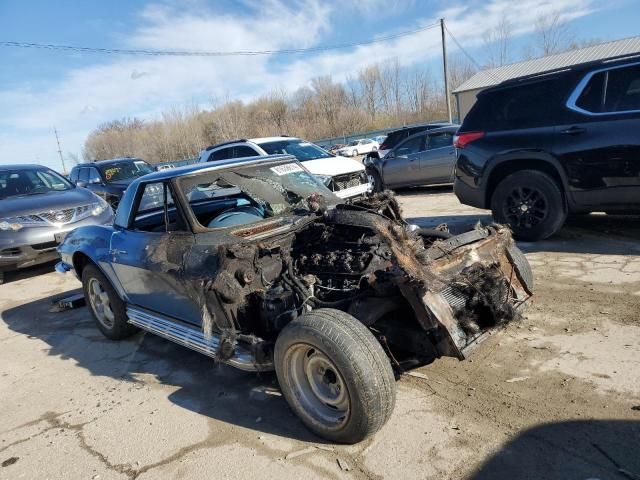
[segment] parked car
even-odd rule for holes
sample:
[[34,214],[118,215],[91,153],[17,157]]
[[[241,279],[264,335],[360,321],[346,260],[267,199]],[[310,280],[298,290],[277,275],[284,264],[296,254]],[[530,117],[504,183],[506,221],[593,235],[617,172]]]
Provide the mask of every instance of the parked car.
[[117,208],[123,193],[131,182],[139,177],[155,171],[153,167],[142,159],[126,157],[80,164],[72,168],[69,177],[70,181],[77,186],[87,188],[108,202],[114,210]]
[[87,190],[76,187],[62,176],[50,169],[39,165],[0,165],[0,285],[3,281],[5,273],[23,268],[48,262],[58,258],[56,248],[69,231],[81,225],[102,225],[111,224],[113,220],[113,212],[106,202]]
[[[343,204],[290,154],[220,161],[154,173],[134,181],[124,195],[113,226],[82,227],[72,232],[59,248],[62,258],[58,271],[73,270],[82,282],[88,305],[100,331],[111,340],[125,339],[141,328],[245,371],[275,370],[285,400],[313,432],[332,441],[355,443],[373,434],[388,420],[395,402],[395,375],[448,355],[462,360],[489,334],[518,315],[517,310],[530,296],[533,281],[529,265],[512,240],[508,229],[497,227],[480,228],[432,245],[433,238],[446,238],[445,232],[422,230],[407,226],[392,195],[384,194]],[[165,192],[160,207],[145,208],[143,200],[149,189]]]
[[388,152],[402,141],[415,134],[421,132],[428,130],[450,126],[450,123],[442,122],[436,122],[438,123],[421,124],[408,126],[389,132],[384,140],[379,147],[377,153],[370,154],[370,156],[377,156],[382,159]]
[[157,172],[158,171],[166,170],[171,169],[176,167],[172,164],[161,164],[163,165],[158,165],[156,168]]
[[319,179],[340,198],[351,198],[361,196],[370,192],[371,188],[363,165],[355,160],[333,155],[320,147],[314,144],[298,138],[282,136],[283,137],[270,137],[236,140],[223,143],[209,147],[201,152],[199,162],[210,162],[236,158],[244,158],[254,156],[262,156],[276,154],[289,154],[294,156],[303,164],[305,168]]
[[367,138],[363,138],[352,141],[344,147],[339,149],[337,152],[338,155],[349,156],[356,156],[368,153],[373,151],[377,151],[379,147],[378,143],[371,139]]
[[480,93],[475,104],[464,120],[456,141],[458,156],[454,189],[461,202],[475,207],[491,209],[496,221],[509,225],[518,239],[534,241],[549,237],[561,228],[568,214],[597,211],[612,212],[633,212],[640,209],[640,62],[637,55],[626,59],[600,61],[508,81]]
[[342,148],[346,145],[342,144],[334,144],[327,149],[328,152],[334,155],[336,155],[338,150],[341,148]]
[[388,152],[384,158],[366,157],[363,162],[374,191],[378,192],[388,188],[392,188],[438,184],[445,184],[453,182],[456,159],[453,138],[459,126],[456,125],[437,129],[423,131],[411,136],[397,145]]

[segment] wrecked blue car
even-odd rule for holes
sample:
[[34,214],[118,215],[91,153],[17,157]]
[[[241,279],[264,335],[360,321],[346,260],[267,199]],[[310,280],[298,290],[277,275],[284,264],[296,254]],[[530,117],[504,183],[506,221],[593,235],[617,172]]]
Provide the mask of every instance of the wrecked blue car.
[[[196,165],[153,173],[135,180],[123,195],[113,226],[88,226],[75,229],[58,248],[62,258],[58,271],[73,271],[82,282],[87,303],[99,329],[108,338],[119,341],[143,329],[245,371],[275,371],[283,393],[291,408],[312,431],[329,440],[347,443],[358,442],[377,431],[389,418],[395,402],[395,379],[404,372],[448,355],[463,360],[490,332],[518,317],[519,308],[531,297],[533,280],[528,262],[513,242],[509,230],[497,225],[477,228],[456,237],[445,231],[421,229],[405,222],[393,194],[386,192],[344,203],[291,156],[279,155]],[[147,203],[149,194],[161,200]]]

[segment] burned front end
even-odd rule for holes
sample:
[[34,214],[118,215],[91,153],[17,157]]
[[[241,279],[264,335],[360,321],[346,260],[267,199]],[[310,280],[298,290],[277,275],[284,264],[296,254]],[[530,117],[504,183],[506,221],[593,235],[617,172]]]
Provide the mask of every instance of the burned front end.
[[513,241],[509,230],[500,226],[478,227],[461,235],[450,237],[420,230],[405,223],[394,198],[388,194],[379,195],[319,212],[290,230],[275,222],[271,232],[263,226],[257,231],[243,227],[235,233],[243,242],[220,249],[219,275],[210,288],[219,298],[222,311],[212,312],[213,321],[205,325],[205,330],[214,331],[225,339],[227,348],[219,354],[220,360],[231,356],[240,342],[251,349],[258,365],[270,365],[271,348],[279,332],[292,320],[310,310],[321,308],[332,308],[347,312],[368,327],[381,344],[397,372],[429,363],[443,355],[462,359],[493,330],[517,318],[521,306],[532,296],[532,279],[529,265]]

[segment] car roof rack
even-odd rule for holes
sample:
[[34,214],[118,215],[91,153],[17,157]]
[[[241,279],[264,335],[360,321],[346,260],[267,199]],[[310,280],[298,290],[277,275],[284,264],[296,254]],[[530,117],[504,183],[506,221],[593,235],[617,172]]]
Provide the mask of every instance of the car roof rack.
[[636,58],[640,58],[640,52],[635,52],[616,56],[589,61],[572,65],[569,65],[545,71],[530,74],[506,80],[494,86],[496,87],[512,85],[521,82],[533,79],[540,78],[551,75],[568,71],[577,71],[585,69],[589,69],[596,66],[619,62]]

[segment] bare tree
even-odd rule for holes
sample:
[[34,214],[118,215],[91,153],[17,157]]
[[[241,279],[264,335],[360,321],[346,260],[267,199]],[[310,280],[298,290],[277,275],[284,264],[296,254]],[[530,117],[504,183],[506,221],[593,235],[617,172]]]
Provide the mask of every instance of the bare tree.
[[512,25],[505,13],[494,27],[485,31],[482,36],[485,49],[487,53],[487,66],[492,68],[509,63],[510,59],[510,46],[512,38]]
[[542,14],[537,17],[535,23],[535,32],[537,48],[539,52],[544,56],[555,54],[567,50],[571,41],[571,35],[567,23],[562,18],[559,12]]

